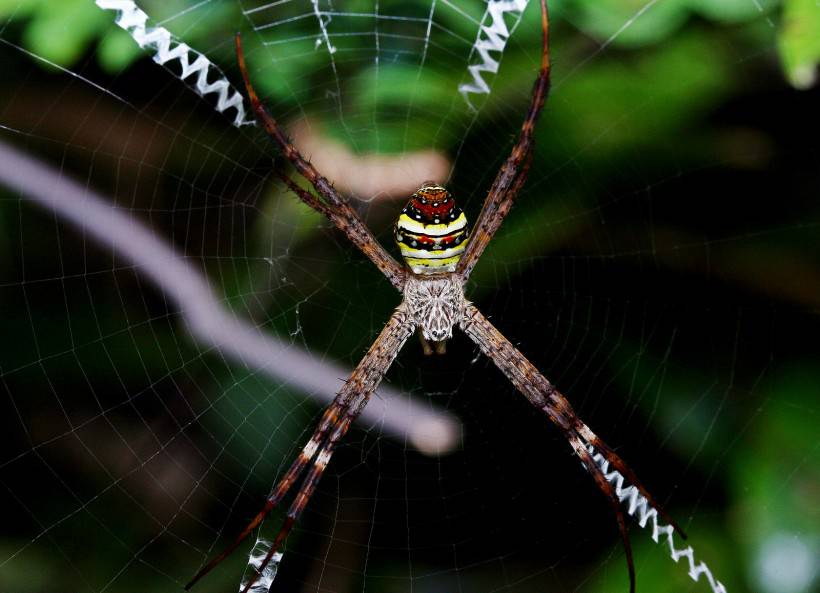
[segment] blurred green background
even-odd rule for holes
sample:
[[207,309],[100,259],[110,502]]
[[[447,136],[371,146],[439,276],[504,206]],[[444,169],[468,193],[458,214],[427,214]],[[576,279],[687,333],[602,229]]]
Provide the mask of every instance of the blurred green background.
[[[552,3],[553,92],[540,123],[530,181],[475,274],[468,295],[570,398],[584,420],[620,453],[690,534],[690,543],[730,592],[805,593],[818,590],[820,469],[818,439],[820,292],[820,89],[820,7],[815,0],[578,0]],[[187,336],[178,311],[132,266],[14,193],[0,188],[0,368],[2,412],[0,590],[15,591],[178,591],[213,548],[219,548],[255,513],[274,476],[290,461],[321,411],[298,392],[202,349]],[[271,173],[273,149],[254,128],[236,129],[171,74],[155,64],[90,0],[0,0],[0,132],[4,140],[50,163],[148,224],[206,273],[227,307],[269,332],[331,360],[355,365],[397,302],[396,294],[342,237],[285,192]],[[624,559],[610,510],[563,440],[463,338],[455,338],[446,359],[425,360],[411,340],[389,377],[391,383],[451,409],[465,424],[461,449],[441,458],[426,457],[374,430],[354,432],[341,448],[289,544],[274,591],[573,591],[609,593],[628,590]],[[477,2],[436,9],[429,53],[420,58],[430,3],[382,1],[378,9],[403,15],[396,21],[345,18],[344,13],[374,13],[373,0],[344,2],[328,25],[335,54],[320,45],[308,2],[286,2],[269,14],[237,1],[182,2],[140,2],[152,18],[213,59],[236,82],[231,35],[244,31],[254,79],[283,123],[309,121],[319,134],[359,155],[435,149],[453,164],[449,186],[473,218],[524,114],[539,55],[538,11],[532,2],[508,43],[492,93],[472,112],[457,93],[483,6]],[[708,591],[633,524],[638,591]],[[403,196],[361,196],[360,210],[386,244]],[[237,587],[245,551],[199,586],[204,591]]]

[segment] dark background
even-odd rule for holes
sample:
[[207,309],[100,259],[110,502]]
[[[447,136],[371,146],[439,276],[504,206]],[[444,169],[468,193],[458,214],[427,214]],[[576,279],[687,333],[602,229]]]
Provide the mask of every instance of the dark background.
[[[819,10],[809,2],[726,3],[662,1],[621,32],[645,4],[614,0],[568,4],[553,9],[554,90],[538,128],[533,172],[516,206],[476,271],[468,296],[571,400],[583,419],[616,449],[690,534],[690,544],[730,591],[794,593],[816,590],[818,547],[818,346],[820,182],[816,71]],[[178,591],[196,569],[255,513],[272,480],[291,460],[322,411],[298,392],[197,346],[184,331],[178,311],[132,266],[13,192],[0,191],[0,368],[2,417],[0,587],[6,591]],[[254,129],[237,130],[171,75],[141,55],[92,3],[18,2],[0,4],[1,139],[57,167],[152,227],[206,273],[225,305],[265,330],[352,367],[379,331],[398,297],[341,235],[293,203],[271,172],[273,147]],[[275,591],[627,591],[626,569],[612,511],[560,436],[463,337],[457,335],[444,358],[425,359],[412,339],[387,377],[390,383],[448,408],[465,423],[459,451],[429,458],[373,429],[350,432],[287,546]],[[521,121],[538,58],[537,9],[533,4],[510,41],[493,93],[474,120],[456,95],[466,50],[434,52],[420,70],[416,46],[383,45],[382,86],[367,84],[374,48],[350,45],[331,62],[327,53],[276,45],[283,61],[274,67],[258,56],[253,72],[278,117],[289,124],[308,118],[328,137],[362,154],[433,148],[453,161],[449,186],[472,218]],[[233,2],[214,2],[167,26],[214,58],[238,81],[230,52],[231,32],[246,25]],[[640,591],[708,591],[635,524],[631,525]],[[357,206],[386,244],[403,197],[362,196]],[[201,591],[234,590],[246,558],[245,548],[200,585]],[[157,18],[183,10],[183,3],[155,7]],[[429,7],[405,2],[406,14],[425,16]]]

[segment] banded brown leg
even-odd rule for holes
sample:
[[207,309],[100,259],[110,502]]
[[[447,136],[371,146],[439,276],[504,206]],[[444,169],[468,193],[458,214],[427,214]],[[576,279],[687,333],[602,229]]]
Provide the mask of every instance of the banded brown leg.
[[645,496],[650,505],[684,537],[684,533],[651,495],[624,462],[585,424],[581,421],[564,395],[538,371],[536,367],[489,322],[474,305],[468,304],[460,327],[494,363],[532,404],[546,414],[561,431],[579,457],[599,488],[610,501],[614,510],[626,556],[630,580],[630,591],[634,593],[635,585],[634,563],[624,515],[617,494],[588,450],[587,445],[591,446],[628,478],[641,494]]
[[282,500],[309,465],[313,463],[289,511],[284,524],[265,560],[257,572],[257,579],[287,535],[313,493],[338,441],[344,436],[353,420],[357,417],[379,384],[409,336],[416,330],[405,305],[401,304],[394,312],[381,332],[323,416],[316,430],[286,474],[273,488],[263,507],[227,548],[204,566],[184,588],[189,589],[234,551]]

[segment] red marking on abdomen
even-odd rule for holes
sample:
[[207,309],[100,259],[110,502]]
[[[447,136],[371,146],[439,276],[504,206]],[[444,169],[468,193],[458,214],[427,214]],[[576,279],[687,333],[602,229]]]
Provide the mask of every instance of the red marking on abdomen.
[[438,206],[434,206],[435,201],[431,202],[431,198],[426,198],[427,203],[422,203],[421,199],[413,198],[412,203],[413,207],[419,211],[424,217],[430,220],[437,218],[443,221],[450,213],[453,209],[455,205],[454,200],[448,198],[447,202],[439,202]]

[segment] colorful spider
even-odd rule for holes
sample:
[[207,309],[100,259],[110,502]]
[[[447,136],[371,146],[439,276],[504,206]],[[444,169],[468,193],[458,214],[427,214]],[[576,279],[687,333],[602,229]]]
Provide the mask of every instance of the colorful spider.
[[567,400],[464,295],[464,286],[478,260],[509,211],[528,174],[534,146],[533,129],[544,104],[550,86],[550,61],[548,45],[548,14],[545,0],[541,0],[542,58],[527,114],[517,141],[490,188],[472,234],[468,233],[466,218],[445,188],[427,181],[414,194],[396,222],[395,238],[407,265],[400,265],[375,239],[355,211],[324,177],[299,153],[258,98],[247,73],[240,37],[236,37],[237,57],[249,98],[259,122],[294,168],[314,187],[318,196],[298,187],[288,176],[278,174],[302,201],[325,216],[357,246],[402,294],[404,298],[360,363],[323,415],[316,430],[284,477],[274,485],[264,507],[229,546],[200,570],[187,586],[187,590],[231,553],[283,499],[298,480],[307,473],[279,531],[255,575],[247,581],[242,593],[249,591],[279,549],[311,497],[337,445],[366,404],[409,336],[418,331],[425,354],[443,354],[446,341],[457,326],[487,355],[521,393],[557,426],[610,502],[615,513],[625,551],[632,593],[635,589],[634,565],[624,516],[616,492],[592,457],[595,451],[626,477],[677,532],[686,537],[621,459],[576,414]]

